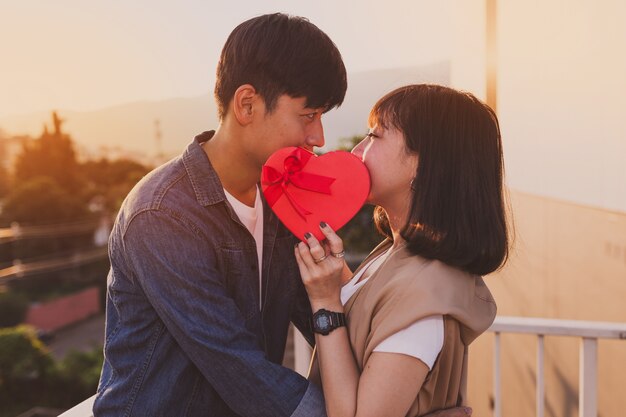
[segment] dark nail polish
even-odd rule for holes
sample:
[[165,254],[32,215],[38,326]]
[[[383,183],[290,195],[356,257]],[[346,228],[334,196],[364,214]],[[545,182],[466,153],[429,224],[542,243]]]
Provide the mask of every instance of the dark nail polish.
[[328,226],[327,223],[326,223],[322,221],[321,223],[320,221],[320,227],[325,228]]
[[306,239],[310,239],[312,236],[312,234],[308,232],[307,233],[306,232],[304,236]]

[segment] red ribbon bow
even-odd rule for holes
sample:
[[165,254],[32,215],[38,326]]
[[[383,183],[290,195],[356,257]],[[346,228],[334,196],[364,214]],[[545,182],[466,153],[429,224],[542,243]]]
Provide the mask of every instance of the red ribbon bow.
[[286,197],[292,206],[300,216],[304,219],[306,215],[311,214],[308,210],[301,206],[287,190],[287,185],[292,184],[298,188],[311,191],[331,195],[330,185],[336,180],[334,178],[301,171],[314,154],[297,147],[293,152],[286,157],[284,161],[284,172],[280,172],[274,168],[269,166],[263,166],[262,173],[262,183],[268,185],[264,192],[265,197],[271,208],[283,194]]

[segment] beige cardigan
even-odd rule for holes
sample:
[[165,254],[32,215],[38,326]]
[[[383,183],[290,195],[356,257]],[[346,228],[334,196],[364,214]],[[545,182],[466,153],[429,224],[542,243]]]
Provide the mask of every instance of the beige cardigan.
[[[449,266],[439,261],[426,259],[411,254],[404,245],[394,249],[369,279],[348,301],[345,306],[350,342],[358,367],[361,372],[375,347],[388,337],[418,320],[433,315],[444,315],[444,338],[443,347],[407,415],[412,417],[424,415],[436,410],[462,405],[466,396],[467,346],[491,325],[496,315],[496,305],[482,278]],[[371,259],[390,247],[392,242],[386,239],[366,259],[360,268]]]

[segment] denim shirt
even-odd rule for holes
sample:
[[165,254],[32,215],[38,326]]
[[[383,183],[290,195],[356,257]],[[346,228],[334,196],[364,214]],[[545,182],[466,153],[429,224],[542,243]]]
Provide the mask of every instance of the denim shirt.
[[264,200],[264,219],[261,307],[259,303],[258,263],[254,238],[241,223],[226,199],[219,179],[200,144],[213,136],[212,130],[197,136],[182,155],[154,170],[138,183],[125,200],[116,220],[109,242],[111,266],[107,283],[105,358],[93,411],[95,417],[108,416],[325,416],[323,397],[320,389],[295,372],[281,366],[290,319],[312,341],[308,325],[310,309],[294,257],[295,239],[279,221]]

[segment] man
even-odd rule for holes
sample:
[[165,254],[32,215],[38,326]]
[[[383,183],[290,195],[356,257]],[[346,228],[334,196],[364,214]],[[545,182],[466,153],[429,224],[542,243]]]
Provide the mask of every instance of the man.
[[308,325],[311,314],[292,251],[296,241],[267,206],[258,187],[262,165],[273,152],[288,145],[310,149],[324,144],[321,114],[342,103],[347,86],[345,68],[338,49],[324,33],[304,18],[275,14],[253,18],[236,27],[225,43],[218,66],[215,93],[220,119],[219,129],[198,135],[180,156],[150,173],[127,195],[109,239],[111,266],[108,281],[105,359],[94,407],[94,416],[325,416],[321,390],[296,373],[281,366],[289,320],[312,340]]
[[220,116],[219,129],[198,135],[181,156],[155,170],[140,182],[124,201],[110,238],[111,269],[108,282],[105,360],[93,412],[97,416],[119,415],[166,416],[323,416],[323,401],[320,390],[298,374],[281,366],[289,320],[306,332],[310,309],[304,296],[293,254],[295,238],[283,227],[262,199],[257,185],[263,163],[277,149],[288,146],[311,148],[324,145],[321,114],[342,103],[347,85],[345,68],[338,49],[322,31],[304,19],[277,14],[256,17],[239,25],[228,38],[218,64],[215,94]]

